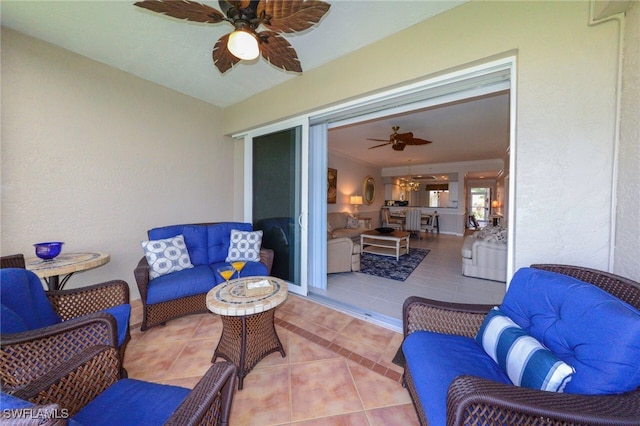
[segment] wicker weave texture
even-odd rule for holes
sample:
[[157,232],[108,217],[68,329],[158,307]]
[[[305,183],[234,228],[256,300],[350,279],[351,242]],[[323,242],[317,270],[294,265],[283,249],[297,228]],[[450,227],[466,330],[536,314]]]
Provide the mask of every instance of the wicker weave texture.
[[2,256],[0,259],[0,268],[18,268],[25,269],[25,259],[23,254],[15,254],[13,255]]
[[129,303],[129,288],[127,282],[120,280],[111,281],[71,290],[55,291],[47,292],[47,296],[54,309],[63,320],[67,320],[103,310],[120,305]]
[[287,356],[275,330],[274,319],[275,308],[258,314],[247,316],[221,316],[223,327],[222,335],[213,356],[213,361],[219,356],[231,362],[238,367],[239,389],[242,389],[243,379],[261,359],[270,354],[279,351],[283,357]]
[[0,357],[0,376],[2,385],[6,390],[16,389],[40,377],[64,361],[86,348],[97,345],[114,344],[115,320],[106,318],[108,314],[98,314],[102,316],[87,322],[83,321],[70,328],[68,324],[63,323],[50,327],[49,334],[44,335],[38,330],[10,335],[10,338],[3,336]]

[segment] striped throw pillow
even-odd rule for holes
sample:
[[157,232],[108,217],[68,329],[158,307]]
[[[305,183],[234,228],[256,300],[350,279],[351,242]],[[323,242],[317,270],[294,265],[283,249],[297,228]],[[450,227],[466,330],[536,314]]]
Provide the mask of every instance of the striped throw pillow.
[[547,391],[562,392],[576,370],[557,357],[534,338],[529,335],[495,306],[488,314],[476,337],[476,341],[485,351],[506,373],[514,385]]

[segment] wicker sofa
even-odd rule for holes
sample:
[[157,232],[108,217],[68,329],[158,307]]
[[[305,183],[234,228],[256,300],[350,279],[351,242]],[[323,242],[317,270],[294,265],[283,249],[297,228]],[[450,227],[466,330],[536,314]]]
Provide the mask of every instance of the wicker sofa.
[[403,381],[408,389],[422,425],[480,425],[493,424],[516,425],[640,425],[640,284],[625,278],[597,270],[567,265],[533,265],[515,274],[501,308],[518,325],[574,369],[576,373],[564,381],[564,393],[545,391],[522,386],[514,386],[500,369],[473,338],[486,332],[488,313],[494,306],[455,304],[413,297],[406,300],[403,308],[405,369]]
[[[140,293],[143,306],[143,318],[141,326],[142,331],[154,326],[162,324],[169,320],[192,314],[207,312],[206,301],[207,292],[225,280],[215,271],[218,267],[229,264],[225,260],[229,248],[231,231],[235,229],[243,231],[252,231],[252,225],[248,223],[232,222],[203,223],[176,225],[154,228],[148,231],[149,240],[158,240],[183,235],[194,267],[171,273],[154,279],[150,279],[150,268],[146,257],[142,257],[134,271],[134,275]],[[273,262],[273,250],[260,248],[260,262],[247,262],[242,272],[243,276],[270,275]]]

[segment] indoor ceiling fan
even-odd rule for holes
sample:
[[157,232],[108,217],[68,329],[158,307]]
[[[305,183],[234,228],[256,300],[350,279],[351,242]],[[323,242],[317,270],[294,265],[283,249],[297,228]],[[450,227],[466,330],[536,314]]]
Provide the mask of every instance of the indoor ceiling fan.
[[406,145],[422,145],[431,144],[432,142],[424,139],[414,138],[412,132],[404,133],[398,133],[399,126],[392,126],[393,133],[390,135],[388,140],[382,139],[375,139],[369,138],[366,140],[377,141],[384,141],[385,143],[374,146],[369,148],[370,149],[376,148],[388,145],[391,145],[392,149],[399,151],[403,151]]
[[[288,71],[301,73],[302,69],[296,51],[282,35],[304,31],[315,26],[331,7],[328,3],[318,0],[234,0],[219,0],[220,11],[207,5],[188,0],[144,0],[134,3],[136,6],[176,18],[194,22],[217,24],[224,21],[231,23],[234,27],[234,31],[221,37],[216,43],[212,53],[214,64],[222,74],[242,60],[253,60],[261,54],[270,64]],[[262,25],[262,31],[257,30]]]

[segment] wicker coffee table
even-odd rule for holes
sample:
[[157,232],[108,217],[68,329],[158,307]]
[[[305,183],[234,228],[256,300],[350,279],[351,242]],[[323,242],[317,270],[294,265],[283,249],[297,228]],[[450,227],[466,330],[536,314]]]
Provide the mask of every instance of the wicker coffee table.
[[238,369],[238,390],[243,389],[243,379],[261,359],[273,352],[279,351],[283,358],[286,354],[275,329],[274,320],[275,308],[286,300],[288,293],[286,281],[273,277],[260,276],[235,279],[226,284],[218,285],[208,292],[206,299],[207,309],[221,316],[223,327],[222,335],[213,355],[212,362],[219,356],[235,364]]

